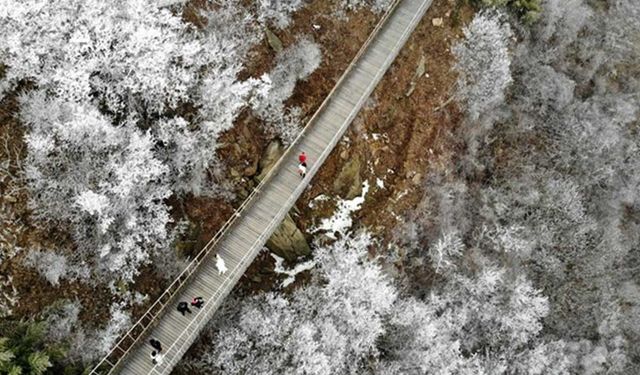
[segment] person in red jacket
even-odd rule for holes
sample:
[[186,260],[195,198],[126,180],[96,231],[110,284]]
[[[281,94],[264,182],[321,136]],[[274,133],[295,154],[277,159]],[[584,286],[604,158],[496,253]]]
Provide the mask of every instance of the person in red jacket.
[[204,301],[203,297],[194,297],[191,302],[191,306],[197,307],[199,309],[203,307]]
[[307,165],[306,163],[307,157],[305,153],[306,152],[301,152],[298,158],[299,159],[298,172],[300,176],[304,178],[306,175],[306,169]]
[[305,153],[306,152],[301,152],[301,154],[299,156],[299,160],[300,164],[304,166],[304,167],[308,166],[306,164],[307,157]]

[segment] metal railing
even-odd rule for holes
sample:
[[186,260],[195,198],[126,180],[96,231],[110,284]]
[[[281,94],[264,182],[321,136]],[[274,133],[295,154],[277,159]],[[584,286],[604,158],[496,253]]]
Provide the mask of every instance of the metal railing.
[[[258,184],[211,239],[147,310],[117,342],[113,348],[105,355],[91,371],[91,375],[111,374],[122,364],[122,360],[138,345],[150,327],[154,326],[158,318],[164,311],[165,306],[170,304],[202,262],[206,258],[210,255],[212,250],[256,197],[279,170],[281,165],[311,126],[317,117],[327,106],[335,92],[351,72],[359,59],[365,52],[375,37],[402,0],[395,0],[376,25],[339,79],[313,115],[291,144],[286,148],[283,154]],[[267,228],[252,245],[264,240],[264,236],[271,233],[271,229],[283,219],[276,220],[285,209],[289,210],[290,201],[297,194],[292,194],[269,224]],[[334,147],[327,147],[318,160],[313,166],[296,191],[304,187]],[[198,318],[200,314],[215,309],[217,300],[207,302],[203,307],[194,317],[179,337],[189,331],[193,322],[199,322]],[[241,260],[218,289],[216,295],[230,281],[235,273],[249,258],[250,250]],[[177,355],[171,358],[165,357],[168,366],[181,358]],[[192,340],[184,340],[182,346],[176,350],[182,351],[187,349],[182,347]],[[332,139],[331,146],[337,144],[338,134]],[[195,331],[190,333],[190,338],[199,333]],[[167,353],[176,345],[172,344]],[[153,373],[158,373],[154,366]]]

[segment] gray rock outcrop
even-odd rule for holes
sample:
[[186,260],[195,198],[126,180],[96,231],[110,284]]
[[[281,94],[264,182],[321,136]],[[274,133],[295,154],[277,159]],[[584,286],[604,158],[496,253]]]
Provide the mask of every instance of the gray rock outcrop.
[[285,218],[276,231],[272,235],[266,244],[270,251],[288,260],[294,260],[300,256],[305,256],[310,254],[311,250],[303,234],[299,229],[289,214],[287,214]]
[[342,196],[346,199],[352,199],[361,194],[362,190],[362,179],[360,173],[362,162],[359,156],[357,154],[345,164],[335,180],[333,186],[334,191]]

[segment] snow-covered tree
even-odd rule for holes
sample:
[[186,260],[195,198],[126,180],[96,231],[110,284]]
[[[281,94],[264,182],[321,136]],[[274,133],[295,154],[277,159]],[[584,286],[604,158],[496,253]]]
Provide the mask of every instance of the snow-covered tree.
[[457,93],[460,99],[464,101],[472,119],[500,104],[504,99],[505,90],[512,81],[510,68],[511,60],[509,53],[509,40],[512,35],[509,24],[503,21],[498,13],[482,12],[475,16],[472,22],[463,29],[465,39],[454,46],[452,51],[456,58],[455,68],[459,75]]
[[268,293],[240,301],[229,302],[220,313],[224,317],[213,324],[207,340],[211,342],[192,367],[211,373],[318,374],[336,373],[345,374],[418,374],[431,373],[444,374],[511,373],[535,356],[549,366],[559,363],[558,354],[544,348],[556,347],[540,339],[541,320],[548,312],[548,302],[526,277],[509,275],[507,270],[489,266],[468,277],[453,271],[446,282],[435,286],[429,294],[417,297],[402,295],[389,282],[377,260],[365,259],[366,249],[371,243],[367,237],[344,238],[316,252],[317,268],[310,284],[296,290],[289,296]]
[[30,80],[63,100],[82,101],[92,98],[113,112],[132,111],[142,113],[162,111],[167,105],[172,109],[181,101],[186,101],[197,82],[197,72],[211,60],[211,50],[198,40],[189,36],[187,25],[165,8],[159,8],[153,0],[115,1],[110,2],[96,1],[64,0],[53,2],[38,0],[32,1],[4,2],[0,16],[0,37],[7,42],[0,45],[0,58],[7,67],[5,79],[12,84],[22,79]]
[[[531,341],[540,326],[513,313],[510,318],[484,321],[478,325],[490,327],[504,335],[515,325],[523,328],[507,335],[522,342],[527,339],[533,351],[511,355],[517,373],[636,373],[640,367],[632,358],[637,352],[630,343],[638,340],[640,332],[632,327],[637,324],[637,303],[627,296],[638,260],[638,195],[640,163],[636,157],[640,143],[637,132],[639,95],[637,55],[637,22],[632,21],[640,10],[640,2],[614,0],[600,4],[577,0],[565,1],[545,0],[539,21],[529,27],[515,22],[518,38],[511,54],[509,95],[490,113],[469,113],[466,124],[480,124],[485,130],[474,138],[475,147],[469,147],[466,125],[461,132],[467,142],[467,154],[461,156],[454,172],[430,179],[426,195],[408,230],[420,242],[410,253],[409,259],[429,260],[426,249],[432,249],[442,234],[456,230],[465,246],[465,256],[456,259],[456,270],[464,275],[474,274],[476,269],[499,266],[507,270],[504,279],[511,287],[493,291],[508,300],[531,301],[520,308],[543,318],[546,342]],[[445,185],[442,180],[451,185],[458,184],[468,188],[452,211],[448,205],[439,204]],[[485,342],[505,348],[517,342],[497,342],[486,333],[472,328],[474,345],[481,348]],[[412,287],[430,293],[423,286],[432,275],[419,273],[414,265],[406,278]],[[548,314],[536,296],[535,289],[544,290],[548,303]],[[482,173],[469,173],[465,166],[470,157]],[[488,308],[488,315],[508,317],[507,310]],[[453,276],[446,273],[436,284],[446,285]],[[515,275],[528,275],[532,283],[523,283]],[[478,74],[489,74],[494,70],[489,66],[478,70]],[[496,368],[504,368],[504,363],[496,358]],[[554,350],[562,351],[561,355],[552,355]]]
[[258,19],[259,22],[267,25],[272,24],[278,28],[283,29],[289,25],[291,21],[291,15],[305,5],[305,0],[256,0]]
[[379,265],[366,259],[366,248],[370,241],[369,237],[361,235],[354,238],[342,239],[329,247],[318,251],[316,261],[318,266],[312,284],[297,290],[288,298],[269,293],[243,301],[239,312],[223,313],[226,318],[214,324],[213,348],[204,355],[199,362],[199,366],[211,372],[222,372],[233,374],[324,374],[331,373],[352,374],[361,373],[367,363],[379,356],[375,343],[384,332],[384,317],[389,313],[398,294],[383,274]]
[[[242,109],[263,99],[269,87],[265,79],[237,80],[245,54],[262,37],[254,18],[237,2],[230,2],[207,12],[208,23],[200,29],[191,26],[165,8],[158,8],[154,1],[142,0],[109,2],[68,0],[53,3],[36,0],[0,6],[1,37],[8,42],[0,44],[0,58],[3,63],[3,86],[14,86],[21,81],[33,82],[35,91],[22,96],[21,116],[28,128],[27,176],[35,216],[43,223],[69,225],[79,250],[76,255],[94,268],[109,271],[130,281],[140,266],[170,244],[168,208],[164,200],[172,194],[204,194],[221,192],[221,163],[216,160],[217,137],[230,127]],[[185,114],[183,107],[194,108]]]
[[[175,180],[172,186],[178,193],[191,192],[198,194],[205,188],[206,169],[216,164],[214,159],[216,140],[219,133],[230,128],[235,117],[250,97],[259,80],[237,81],[236,75],[242,68],[241,62],[250,47],[259,41],[260,33],[248,11],[237,2],[231,2],[206,13],[208,24],[201,30],[195,29],[165,8],[159,8],[153,0],[118,1],[114,2],[63,0],[53,3],[42,1],[20,2],[5,7],[0,19],[4,26],[0,32],[0,37],[8,42],[0,45],[0,58],[7,67],[4,84],[14,85],[21,79],[32,81],[41,89],[62,100],[81,103],[88,102],[113,115],[113,121],[119,124],[129,121],[144,129],[156,130],[155,122],[158,116],[189,102],[199,109],[199,115],[186,133],[180,119],[168,118],[161,138],[173,145],[188,142],[195,147],[207,147],[207,152],[181,154],[181,147],[159,148],[163,161],[168,162]],[[196,158],[191,165],[171,164],[172,160],[189,159]]]
[[379,13],[387,10],[393,1],[391,0],[341,0],[339,4],[340,4],[339,9],[356,10],[363,8],[367,8],[371,10],[376,13]]
[[296,136],[299,131],[299,108],[285,109],[284,103],[293,93],[297,81],[307,78],[320,64],[322,55],[319,46],[315,43],[306,39],[301,39],[278,54],[275,67],[269,74],[269,82],[268,91],[263,93],[264,99],[256,102],[253,106],[254,111],[260,118],[264,120],[271,131],[280,136],[285,143],[291,142]]
[[429,252],[433,268],[439,273],[445,273],[455,268],[455,258],[461,256],[464,250],[464,244],[456,231],[449,233],[444,233],[434,245],[430,247]]
[[[512,373],[516,368],[512,359],[530,355],[529,345],[537,342],[537,336],[542,327],[541,320],[548,312],[547,300],[521,276],[513,283],[508,281],[504,270],[488,268],[473,276],[449,275],[451,280],[435,288],[425,301],[412,298],[403,298],[396,303],[390,317],[387,333],[381,341],[382,349],[386,354],[377,373],[384,374],[402,373],[411,374],[437,373],[442,374]],[[552,362],[554,353],[541,353],[542,359]]]
[[170,220],[167,207],[163,202],[170,194],[166,179],[167,169],[153,154],[154,140],[150,134],[140,132],[135,126],[125,125],[118,127],[111,125],[107,118],[91,106],[47,99],[41,90],[22,98],[22,118],[30,130],[26,138],[28,149],[26,175],[31,193],[31,203],[35,214],[42,222],[54,224],[70,224],[79,248],[78,255],[108,272],[129,280],[136,274],[139,266],[149,261],[149,254],[166,248],[167,226]]
[[61,279],[80,280],[87,280],[90,276],[90,269],[84,265],[74,265],[69,263],[64,255],[58,254],[53,251],[49,251],[31,250],[25,258],[25,264],[36,269],[48,282],[54,286],[58,286]]

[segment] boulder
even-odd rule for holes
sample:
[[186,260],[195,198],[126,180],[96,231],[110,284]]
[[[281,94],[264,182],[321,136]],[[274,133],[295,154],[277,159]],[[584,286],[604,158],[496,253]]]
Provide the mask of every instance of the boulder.
[[420,59],[414,75],[415,78],[419,78],[423,76],[426,72],[426,59],[425,55],[422,55]]
[[271,47],[275,52],[279,52],[283,50],[283,45],[281,41],[270,29],[266,28],[265,27],[265,32],[267,39],[268,42]]
[[361,194],[362,188],[362,179],[360,175],[360,171],[362,162],[359,156],[357,155],[344,165],[334,182],[333,187],[334,191],[347,199],[352,199]]
[[259,162],[259,167],[260,173],[256,177],[257,180],[260,181],[265,177],[269,170],[279,159],[285,151],[284,146],[278,141],[276,140],[271,142],[268,146]]
[[420,185],[420,184],[422,180],[422,174],[418,173],[414,175],[412,179],[412,183],[415,185]]
[[267,242],[266,246],[274,253],[279,256],[291,261],[300,256],[305,256],[310,254],[311,250],[302,232],[298,228],[289,214],[288,213],[283,221]]

